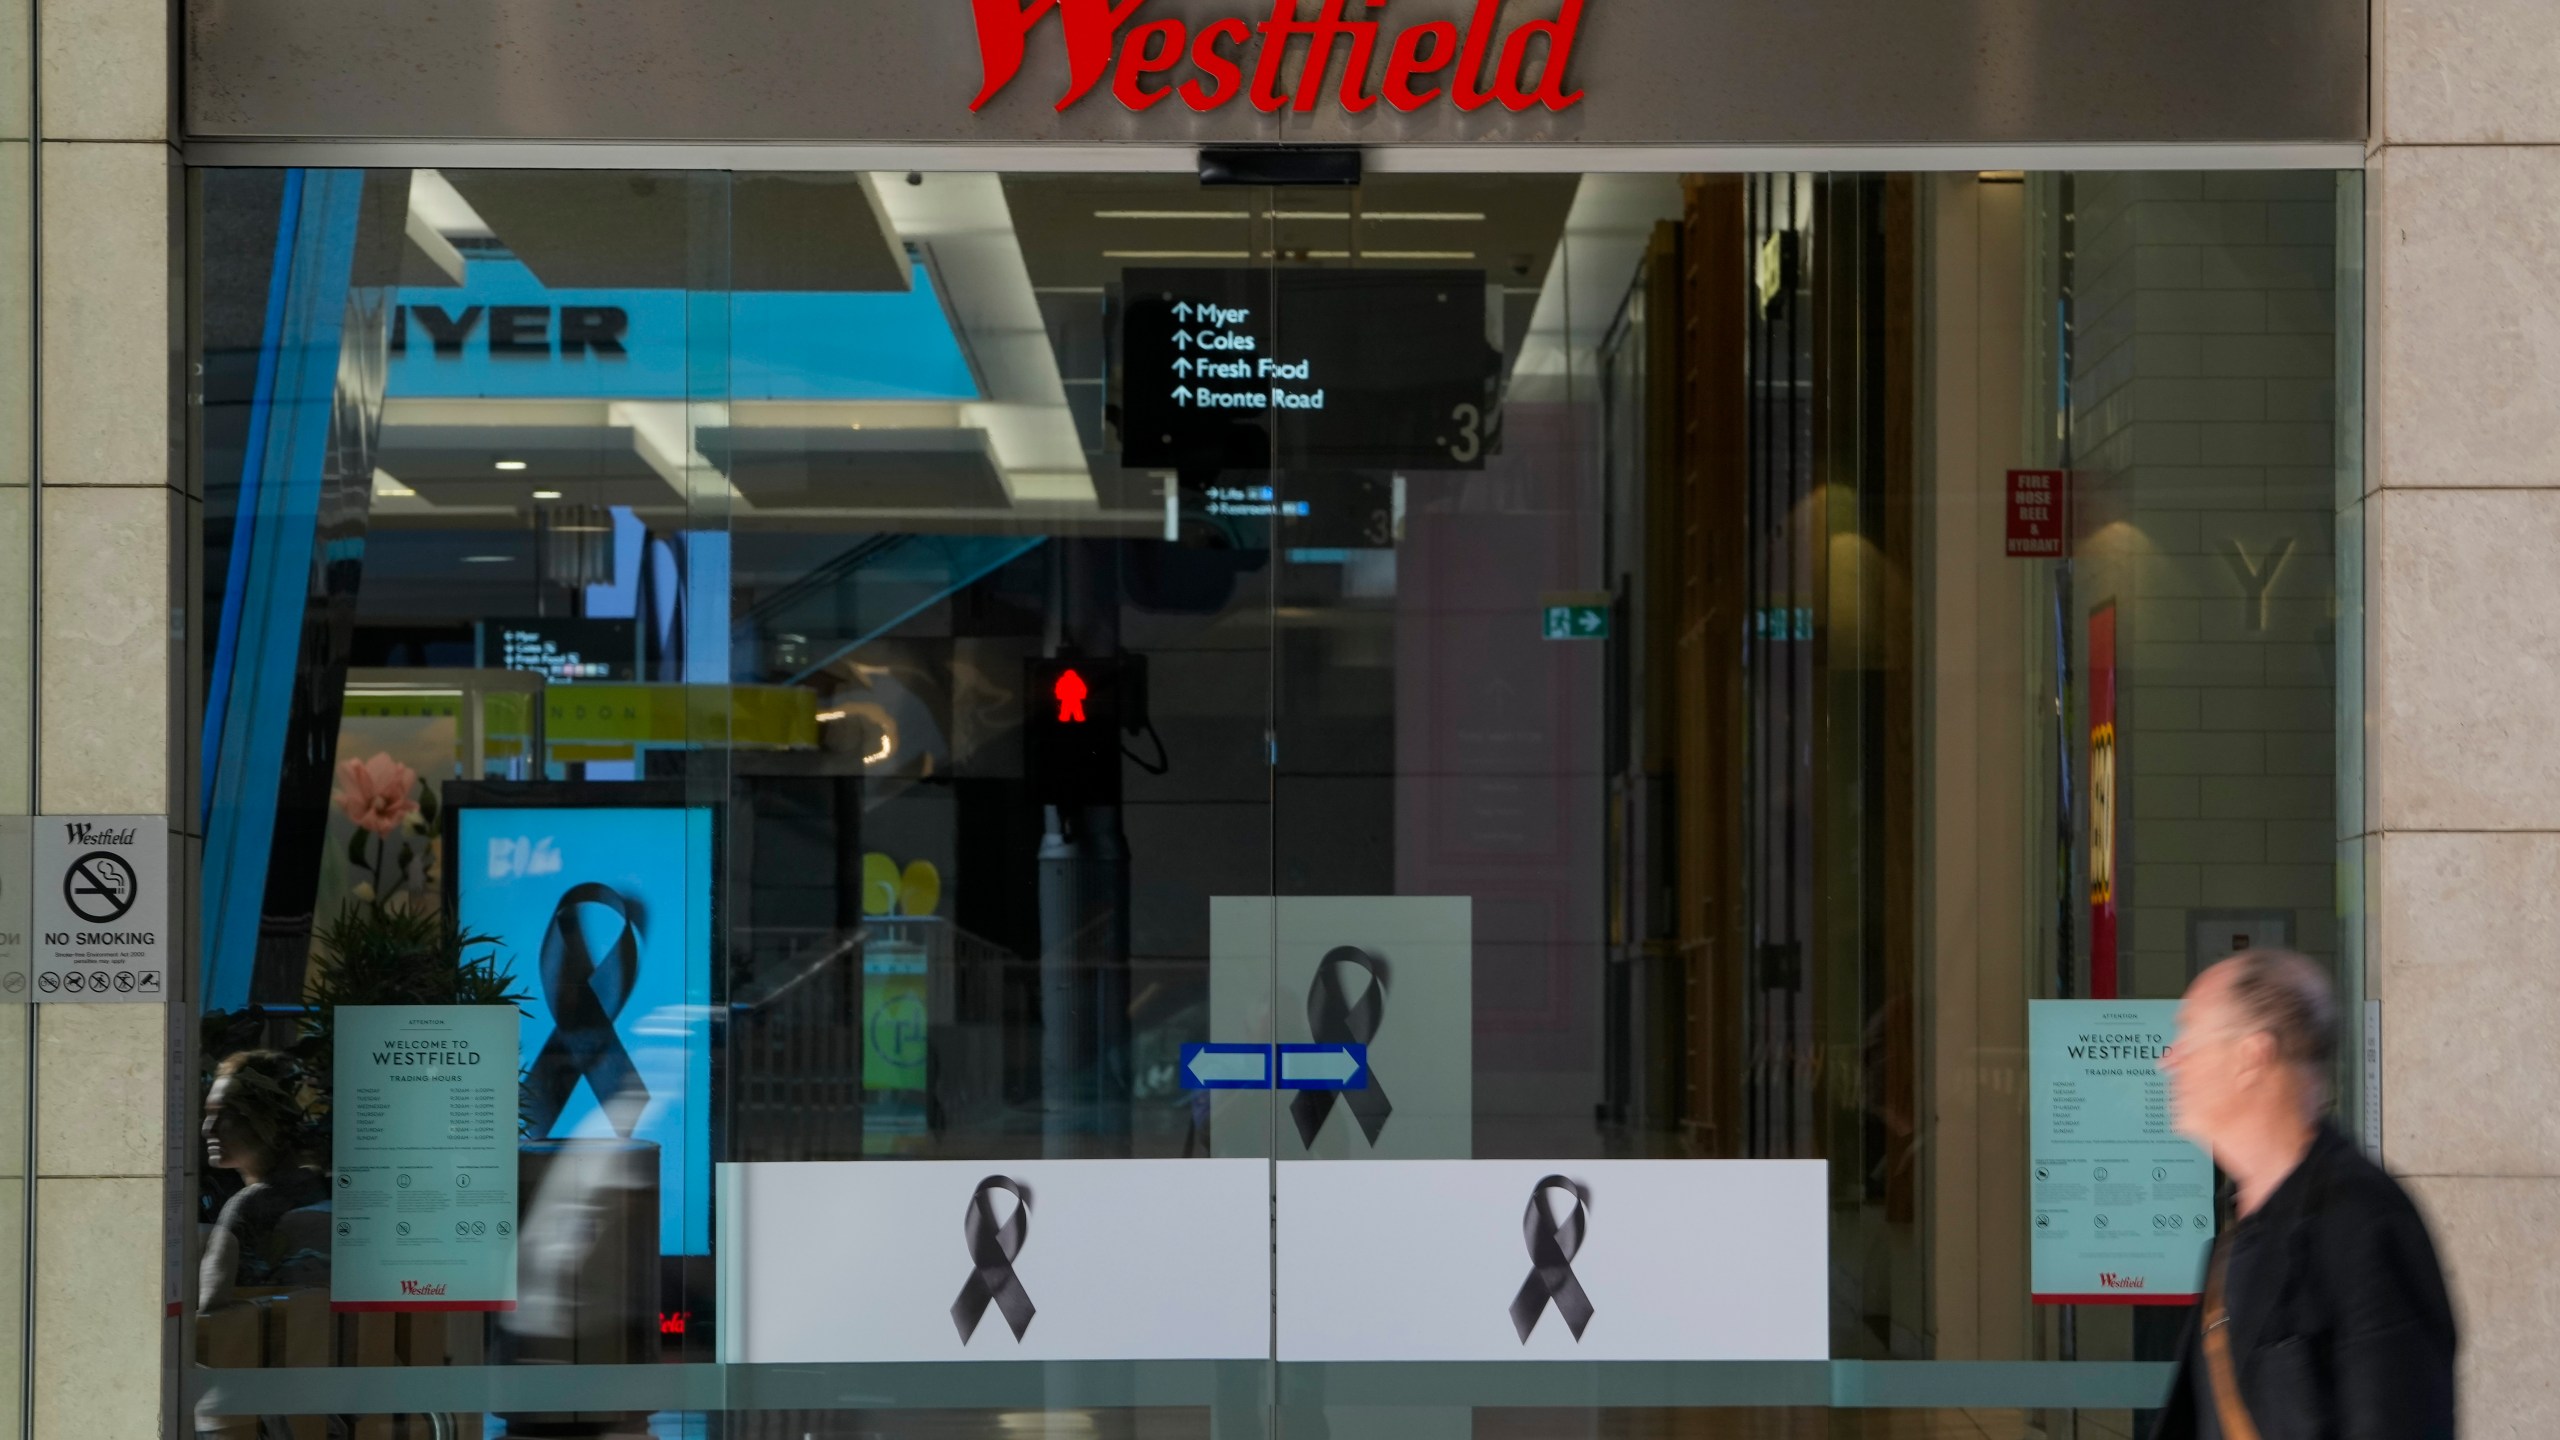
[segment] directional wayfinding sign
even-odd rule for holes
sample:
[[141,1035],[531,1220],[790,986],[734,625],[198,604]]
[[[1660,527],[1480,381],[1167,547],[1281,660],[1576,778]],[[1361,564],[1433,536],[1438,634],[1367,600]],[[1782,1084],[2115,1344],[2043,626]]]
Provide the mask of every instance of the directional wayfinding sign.
[[1597,640],[1607,638],[1609,630],[1608,612],[1602,606],[1549,606],[1544,613],[1544,638],[1551,640]]
[[1544,598],[1541,611],[1543,637],[1550,641],[1605,640],[1609,637],[1612,602],[1608,594],[1550,594]]
[[1328,1044],[1283,1044],[1279,1046],[1280,1089],[1350,1091],[1368,1088],[1366,1045],[1353,1043]]
[[1367,1045],[1354,1043],[1314,1044],[1283,1044],[1276,1047],[1257,1044],[1192,1043],[1183,1045],[1180,1060],[1181,1083],[1184,1089],[1207,1090],[1230,1089],[1268,1090],[1274,1088],[1275,1057],[1278,1089],[1344,1091],[1368,1088]]
[[52,1002],[155,1003],[168,999],[167,949],[168,901],[166,820],[159,816],[48,816],[34,821],[32,898],[36,935],[32,958],[35,1000]]
[[1183,1089],[1271,1089],[1272,1048],[1266,1045],[1194,1043],[1182,1046],[1180,1072]]
[[1122,463],[1134,468],[1261,472],[1282,468],[1476,470],[1492,446],[1491,390],[1497,356],[1487,334],[1487,278],[1480,270],[1377,270],[1132,269],[1124,273]]

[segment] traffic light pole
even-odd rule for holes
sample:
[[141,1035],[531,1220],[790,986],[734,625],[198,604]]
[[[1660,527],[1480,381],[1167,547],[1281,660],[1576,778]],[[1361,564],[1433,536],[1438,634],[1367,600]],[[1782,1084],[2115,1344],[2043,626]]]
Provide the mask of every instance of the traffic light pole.
[[[1105,801],[1044,807],[1044,832],[1038,856],[1043,1154],[1051,1158],[1126,1155],[1130,1144],[1129,923],[1129,856],[1116,783]],[[1104,660],[1120,654],[1119,546],[1109,539],[1053,540],[1052,587],[1046,653]],[[1046,697],[1026,696],[1026,704],[1041,704]]]

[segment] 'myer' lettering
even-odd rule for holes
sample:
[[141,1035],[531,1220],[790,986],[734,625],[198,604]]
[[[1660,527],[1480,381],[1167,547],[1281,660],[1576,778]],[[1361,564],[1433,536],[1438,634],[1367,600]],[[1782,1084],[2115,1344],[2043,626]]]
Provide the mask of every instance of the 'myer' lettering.
[[486,352],[494,359],[539,359],[555,354],[564,359],[585,356],[616,360],[628,357],[624,339],[630,324],[628,312],[619,306],[469,305],[454,313],[439,305],[418,304],[394,306],[388,344],[390,355],[405,356],[409,351],[412,323],[426,335],[438,360],[461,357],[475,334],[485,335]]
[[[1197,112],[1217,111],[1242,95],[1264,113],[1316,110],[1338,58],[1342,66],[1337,102],[1349,113],[1367,112],[1383,101],[1397,111],[1412,112],[1443,98],[1465,113],[1497,103],[1513,111],[1568,109],[1582,101],[1583,91],[1565,89],[1566,72],[1586,0],[1561,0],[1553,18],[1525,21],[1504,34],[1500,26],[1506,0],[1478,0],[1466,30],[1447,20],[1416,22],[1390,37],[1379,20],[1353,17],[1386,8],[1392,0],[1273,0],[1269,19],[1214,19],[1193,30],[1180,18],[1139,19],[1149,0],[973,0],[985,82],[970,108],[980,110],[1018,78],[1034,35],[1054,15],[1068,58],[1070,85],[1055,107],[1062,113],[1083,100],[1108,77],[1113,95],[1128,109],[1144,112],[1173,97]],[[1302,17],[1302,4],[1314,4],[1317,13]]]

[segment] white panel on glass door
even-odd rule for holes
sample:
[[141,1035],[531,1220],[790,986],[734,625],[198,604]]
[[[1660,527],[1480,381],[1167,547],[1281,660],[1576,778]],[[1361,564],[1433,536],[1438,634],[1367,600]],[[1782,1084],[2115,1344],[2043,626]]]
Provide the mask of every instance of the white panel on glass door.
[[1211,1104],[1212,1151],[1221,1156],[1317,1157],[1368,1160],[1466,1158],[1473,1142],[1473,901],[1467,897],[1216,897],[1211,900],[1210,1032],[1202,1040],[1260,1043],[1365,1044],[1372,1075],[1361,1089],[1339,1092],[1302,1090],[1282,1098],[1275,1130],[1267,1098],[1245,1090],[1219,1093]]
[[1279,1359],[1286,1361],[1455,1360],[1819,1360],[1829,1356],[1825,1164],[1816,1161],[1385,1161],[1279,1165]]
[[1194,1160],[772,1163],[722,1166],[722,1359],[734,1363],[1009,1360],[1263,1359],[1270,1353],[1269,1166],[1265,1161]]

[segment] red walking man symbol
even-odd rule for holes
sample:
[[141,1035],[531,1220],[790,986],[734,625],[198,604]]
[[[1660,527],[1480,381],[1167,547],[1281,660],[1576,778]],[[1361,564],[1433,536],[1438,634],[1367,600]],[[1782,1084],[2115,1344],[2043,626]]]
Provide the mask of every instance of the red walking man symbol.
[[1054,694],[1059,703],[1059,723],[1087,723],[1088,719],[1084,703],[1090,689],[1079,673],[1071,669],[1062,672],[1054,687]]

